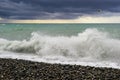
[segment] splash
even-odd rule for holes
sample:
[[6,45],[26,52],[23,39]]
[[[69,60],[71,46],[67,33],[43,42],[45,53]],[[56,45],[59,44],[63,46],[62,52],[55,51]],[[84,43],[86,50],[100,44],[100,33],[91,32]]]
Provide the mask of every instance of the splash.
[[1,38],[0,41],[0,50],[3,51],[15,52],[16,54],[19,53],[22,57],[22,55],[27,54],[32,55],[30,54],[37,56],[37,58],[44,59],[48,61],[53,60],[51,61],[68,62],[72,62],[70,63],[79,62],[99,62],[103,61],[114,62],[119,63],[120,59],[120,40],[118,39],[114,39],[110,37],[108,33],[104,32],[102,32],[94,28],[95,29],[86,29],[84,32],[80,33],[76,36],[69,36],[71,37],[63,36],[55,36],[41,35],[37,33],[34,32],[29,40],[17,41],[11,41],[4,39]]

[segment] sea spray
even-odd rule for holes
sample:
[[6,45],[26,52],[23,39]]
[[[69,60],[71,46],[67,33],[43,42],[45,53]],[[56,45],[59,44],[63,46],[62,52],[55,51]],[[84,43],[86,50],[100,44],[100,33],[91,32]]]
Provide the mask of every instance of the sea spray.
[[[3,51],[15,52],[17,55],[17,53],[21,54],[21,56],[25,54],[33,55],[33,54],[37,56],[42,59],[55,61],[55,60],[59,62],[73,62],[73,63],[77,61],[78,62],[105,62],[103,61],[114,62],[119,63],[120,57],[120,41],[119,39],[115,39],[111,38],[107,32],[102,32],[98,30],[95,28],[89,28],[87,29],[81,33],[77,33],[79,34],[76,36],[69,36],[71,37],[63,36],[55,36],[41,35],[35,32],[33,32],[31,37],[29,40],[17,41],[19,40],[13,41],[12,41],[0,38],[0,50]],[[17,58],[19,58],[18,56]]]

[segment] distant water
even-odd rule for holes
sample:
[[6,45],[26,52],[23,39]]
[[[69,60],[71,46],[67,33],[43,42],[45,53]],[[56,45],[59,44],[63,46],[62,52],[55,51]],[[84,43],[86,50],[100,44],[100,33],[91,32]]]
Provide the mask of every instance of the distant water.
[[103,67],[107,67],[120,68],[120,24],[0,24],[0,57],[5,58],[14,58],[23,59],[41,62],[55,63],[68,64],[86,65]]

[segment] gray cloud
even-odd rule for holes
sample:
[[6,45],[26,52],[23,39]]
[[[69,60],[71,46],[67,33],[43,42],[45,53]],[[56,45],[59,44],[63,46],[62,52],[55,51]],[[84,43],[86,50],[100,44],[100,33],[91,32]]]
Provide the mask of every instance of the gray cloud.
[[97,14],[99,9],[103,11],[109,12],[118,13],[120,12],[120,0],[0,0],[0,17],[8,19],[74,19],[78,17],[79,16],[88,15],[86,14],[90,15],[94,15]]

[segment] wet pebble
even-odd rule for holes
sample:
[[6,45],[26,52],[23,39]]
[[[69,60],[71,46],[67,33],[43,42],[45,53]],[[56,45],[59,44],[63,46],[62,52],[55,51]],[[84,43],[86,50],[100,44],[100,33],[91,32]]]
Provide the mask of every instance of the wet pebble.
[[53,64],[42,63],[27,61],[23,60],[11,59],[4,59],[0,58],[0,80],[120,80],[120,71],[119,69],[107,68],[98,68],[87,66],[73,65],[69,65]]

